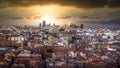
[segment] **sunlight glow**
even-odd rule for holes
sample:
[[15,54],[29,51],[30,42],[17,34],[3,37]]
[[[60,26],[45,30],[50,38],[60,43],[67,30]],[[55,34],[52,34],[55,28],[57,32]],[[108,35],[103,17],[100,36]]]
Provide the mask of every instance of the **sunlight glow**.
[[51,16],[46,15],[41,17],[41,22],[44,21],[46,21],[47,24],[51,24],[52,25],[56,22],[54,18]]

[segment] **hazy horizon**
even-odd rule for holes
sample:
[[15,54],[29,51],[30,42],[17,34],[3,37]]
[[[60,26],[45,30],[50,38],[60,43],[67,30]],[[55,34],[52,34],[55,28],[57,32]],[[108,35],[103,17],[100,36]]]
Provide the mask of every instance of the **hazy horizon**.
[[91,23],[105,24],[113,24],[120,25],[120,0],[73,0],[75,1],[71,0],[16,0],[18,1],[14,0],[10,1],[11,0],[1,0],[0,3],[0,24],[7,25],[31,25],[35,26],[40,25],[38,24],[44,20],[46,20],[48,25],[49,23],[53,24],[62,25],[66,24],[75,23],[79,24],[81,23],[85,24],[84,23],[92,24]]

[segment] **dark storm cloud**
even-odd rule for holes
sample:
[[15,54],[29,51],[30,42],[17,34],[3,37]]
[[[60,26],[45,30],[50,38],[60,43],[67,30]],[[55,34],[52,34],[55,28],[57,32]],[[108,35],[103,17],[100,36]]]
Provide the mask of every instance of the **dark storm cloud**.
[[33,18],[29,16],[27,17],[25,18],[27,19],[31,19]]
[[13,17],[9,19],[16,20],[27,19],[34,19],[34,17],[32,16],[27,16],[25,17],[20,16],[16,17]]
[[58,17],[55,19],[73,19],[77,18],[82,19],[99,19],[99,16],[93,16],[88,15],[84,16],[68,16]]
[[58,17],[55,19],[69,19],[73,17],[70,16],[66,16],[62,17]]
[[85,19],[99,19],[99,17],[97,16],[81,16],[78,18],[82,19],[80,18]]
[[11,19],[12,15],[8,14],[0,14],[0,20],[2,20]]
[[11,19],[15,20],[24,19],[24,17],[14,17]]
[[40,5],[43,5],[56,4],[64,6],[73,6],[83,8],[95,8],[107,6],[110,7],[120,7],[120,3],[119,5],[120,1],[120,0],[0,0],[0,7],[2,8],[9,7],[24,6]]
[[32,18],[34,19],[41,19],[41,16],[37,15]]
[[108,0],[107,6],[108,5],[110,7],[120,7],[120,0]]

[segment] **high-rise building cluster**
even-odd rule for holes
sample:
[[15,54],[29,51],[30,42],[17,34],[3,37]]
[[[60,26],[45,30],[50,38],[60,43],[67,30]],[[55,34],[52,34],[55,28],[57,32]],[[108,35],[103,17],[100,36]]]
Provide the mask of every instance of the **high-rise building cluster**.
[[46,27],[47,25],[45,20],[41,23],[39,23],[40,28],[41,26]]

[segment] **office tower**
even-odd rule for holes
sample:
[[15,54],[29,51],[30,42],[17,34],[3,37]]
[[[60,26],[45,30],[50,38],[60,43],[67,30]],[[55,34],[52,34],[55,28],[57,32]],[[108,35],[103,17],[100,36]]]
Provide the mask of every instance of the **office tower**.
[[80,28],[83,29],[83,24],[82,25],[81,23]]
[[43,27],[46,27],[46,21],[43,21]]
[[53,25],[54,26],[56,26],[55,22]]
[[39,25],[40,28],[42,26],[40,22]]

